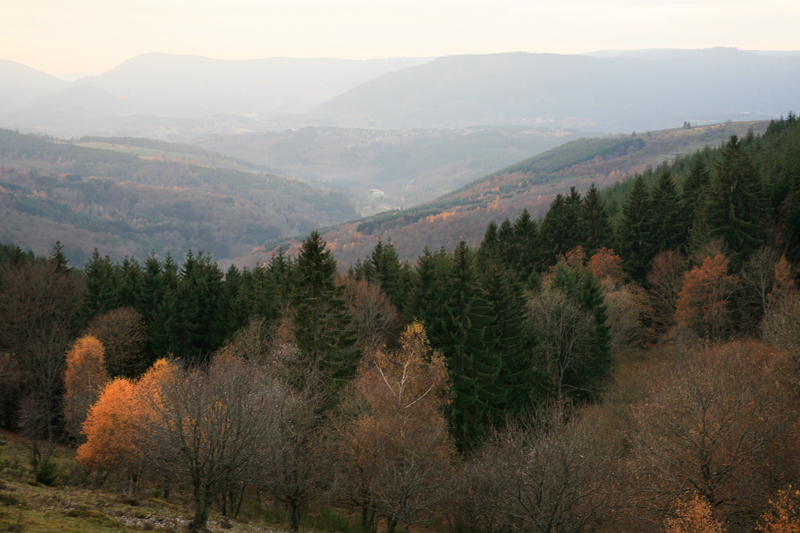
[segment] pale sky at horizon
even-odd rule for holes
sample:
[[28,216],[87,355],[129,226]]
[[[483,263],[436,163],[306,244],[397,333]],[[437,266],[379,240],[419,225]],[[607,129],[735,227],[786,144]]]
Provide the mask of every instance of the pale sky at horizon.
[[800,50],[800,0],[739,1],[735,0],[562,0],[557,2],[540,0],[231,0],[68,0],[0,0],[0,59],[13,60],[54,75],[76,72],[100,73],[144,52],[192,54],[223,59],[245,59],[281,56],[365,59],[379,57],[429,57],[466,53],[529,52],[580,53],[606,49],[699,48],[728,46],[751,50]]

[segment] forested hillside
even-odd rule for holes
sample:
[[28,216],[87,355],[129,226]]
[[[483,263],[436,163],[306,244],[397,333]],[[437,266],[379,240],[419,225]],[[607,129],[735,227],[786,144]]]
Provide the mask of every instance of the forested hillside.
[[[451,533],[511,531],[780,532],[800,528],[799,459],[800,297],[796,269],[800,255],[800,124],[792,112],[764,129],[676,159],[603,193],[596,188],[556,195],[540,224],[525,210],[514,220],[486,224],[480,245],[425,250],[413,264],[401,261],[392,242],[380,242],[342,276],[327,242],[313,230],[292,258],[277,252],[268,264],[249,269],[232,266],[225,272],[205,255],[114,261],[97,251],[83,270],[71,267],[58,243],[45,260],[10,244],[0,248],[0,425],[20,431],[29,444],[30,468],[17,465],[0,473],[0,523],[15,526],[4,502],[20,502],[25,480],[47,486],[106,488],[129,494],[156,494],[184,506],[185,524],[193,531],[205,530],[213,518],[223,529],[248,516],[259,524],[268,513],[296,532],[325,510],[360,531],[431,530]],[[108,525],[110,504],[89,509],[50,508],[49,514],[89,517]],[[598,147],[609,154],[647,149],[632,139],[606,140]],[[55,463],[55,444],[76,447],[68,470]],[[524,164],[524,168],[558,170],[556,153]],[[257,511],[239,515],[244,504]]]
[[[756,134],[765,132],[768,122],[744,122],[719,124],[597,138],[575,140],[481,178],[435,200],[404,210],[390,211],[333,228],[321,229],[322,236],[330,245],[335,256],[345,268],[367,254],[377,242],[391,240],[402,260],[413,260],[421,254],[424,247],[453,249],[462,240],[471,246],[477,246],[489,221],[499,224],[506,218],[515,220],[525,208],[535,220],[543,216],[556,194],[567,193],[572,186],[584,194],[593,183],[599,189],[603,189],[638,173],[643,173],[677,157],[725,142],[732,135],[746,136],[750,128]],[[253,265],[268,261],[277,242],[256,250],[237,259],[237,264]],[[300,239],[279,242],[284,247],[298,247]]]
[[273,239],[308,231],[319,226],[352,219],[355,215],[353,207],[343,195],[335,191],[318,189],[297,181],[266,174],[246,163],[229,160],[194,147],[138,139],[112,138],[108,139],[86,138],[70,143],[0,129],[0,240],[22,244],[40,254],[46,253],[57,238],[64,244],[66,254],[77,265],[83,265],[96,247],[118,260],[125,256],[143,258],[152,250],[163,256],[168,250],[201,249],[219,259],[235,257]]
[[429,130],[372,130],[328,127],[212,136],[196,139],[193,143],[222,154],[265,166],[275,173],[294,176],[314,184],[326,185],[342,189],[356,202],[359,215],[366,216],[387,210],[408,207],[431,200],[478,178],[523,158],[531,156],[584,135],[577,131],[513,126],[507,127],[481,126],[461,129]]

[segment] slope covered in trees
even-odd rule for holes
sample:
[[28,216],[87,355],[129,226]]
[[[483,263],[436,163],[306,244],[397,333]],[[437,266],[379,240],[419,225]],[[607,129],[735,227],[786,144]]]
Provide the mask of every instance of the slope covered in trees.
[[200,248],[220,259],[235,257],[269,240],[310,230],[319,225],[349,220],[355,213],[347,198],[335,191],[317,189],[297,181],[266,174],[243,163],[231,161],[197,149],[164,143],[125,139],[85,139],[72,143],[0,130],[0,238],[44,255],[58,238],[64,243],[65,253],[78,264],[83,264],[97,246],[117,260],[129,255],[144,258],[152,249],[162,255],[169,249]]
[[[514,221],[526,208],[534,219],[543,218],[548,207],[557,194],[565,194],[574,186],[581,194],[586,193],[593,182],[599,190],[620,182],[626,191],[625,178],[658,166],[677,157],[725,142],[732,134],[745,138],[750,127],[757,133],[764,133],[768,122],[729,123],[598,138],[576,140],[510,166],[473,182],[435,200],[408,209],[386,212],[358,221],[320,230],[338,260],[346,266],[365,256],[380,241],[392,240],[402,260],[412,260],[421,254],[424,247],[453,249],[462,240],[473,246],[478,245],[488,223],[493,220],[498,225],[506,218]],[[275,245],[269,245],[238,258],[236,263],[253,265],[268,260]],[[279,241],[283,247],[297,247],[302,237],[297,239]],[[610,208],[617,206],[609,199]]]

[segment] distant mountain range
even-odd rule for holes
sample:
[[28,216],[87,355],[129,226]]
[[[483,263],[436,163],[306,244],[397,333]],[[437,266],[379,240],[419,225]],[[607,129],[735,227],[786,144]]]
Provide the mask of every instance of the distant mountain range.
[[221,60],[190,56],[154,53],[138,56],[105,73],[68,82],[11,61],[0,61],[0,126],[66,137],[84,135],[130,135],[182,141],[213,134],[321,126],[392,129],[472,127],[476,125],[523,125],[612,133],[680,126],[684,121],[706,123],[770,118],[800,106],[800,52],[755,52],[726,48],[695,50],[602,51],[583,55],[530,54],[524,53],[449,56],[431,60],[424,58],[356,60],[275,58],[252,60]]

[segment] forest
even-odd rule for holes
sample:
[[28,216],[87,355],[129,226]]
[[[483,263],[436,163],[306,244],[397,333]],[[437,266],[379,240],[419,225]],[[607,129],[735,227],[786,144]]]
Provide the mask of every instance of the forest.
[[93,248],[99,247],[116,260],[133,256],[143,259],[151,249],[162,256],[169,250],[202,248],[219,260],[235,257],[267,241],[311,230],[321,224],[339,223],[356,217],[350,201],[337,191],[318,189],[295,180],[267,174],[242,162],[225,159],[195,147],[148,140],[124,138],[84,138],[69,142],[0,129],[0,212],[3,216],[3,241],[24,245],[42,255],[53,245],[52,235],[58,235],[64,245],[64,254],[76,264],[83,264],[90,258]]
[[[329,242],[312,230],[292,256],[279,249],[264,266],[222,269],[205,253],[191,249],[180,259],[167,254],[116,261],[96,250],[82,268],[71,265],[59,242],[45,259],[12,244],[0,245],[0,426],[23,437],[28,464],[0,471],[0,510],[23,478],[43,486],[78,487],[179,504],[192,531],[270,523],[299,532],[324,511],[345,521],[338,530],[369,532],[438,531],[450,533],[635,531],[658,532],[788,532],[800,529],[800,401],[800,293],[796,268],[800,259],[800,120],[791,112],[764,130],[686,155],[602,191],[595,186],[556,195],[539,221],[525,208],[515,218],[486,224],[480,245],[426,248],[413,262],[402,261],[392,241],[379,241],[368,255],[340,273]],[[56,451],[67,447],[69,460],[56,460]],[[99,506],[91,516],[111,519]]]

